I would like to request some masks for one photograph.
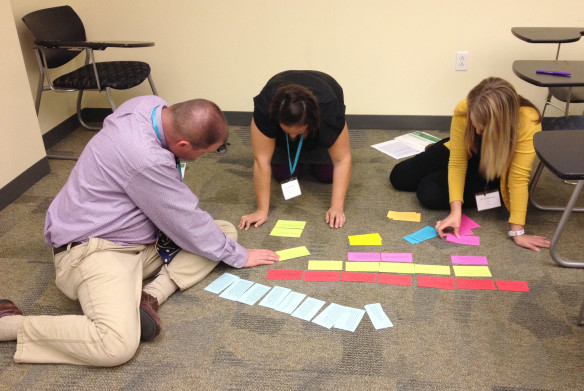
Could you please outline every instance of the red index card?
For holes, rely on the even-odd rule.
[[[303,270],[291,270],[273,269],[269,269],[265,278],[270,279],[293,280],[302,280]]]
[[[463,289],[486,290],[496,290],[495,285],[493,280],[481,279],[476,279],[456,278],[456,284],[458,289]]]
[[[366,282],[375,283],[377,278],[377,274],[375,273],[368,273],[346,272],[342,272],[341,275],[340,280],[342,281],[357,282]]]
[[[340,272],[336,271],[306,271],[304,274],[304,281],[313,281],[326,282],[339,281],[339,276]]]
[[[422,276],[418,276],[418,287],[425,287],[442,289],[455,290],[455,282],[454,278],[444,277]]]
[[[496,280],[497,288],[502,291],[510,291],[529,292],[529,288],[527,282],[525,281],[510,281]]]
[[[383,274],[379,274],[378,279],[378,283],[381,284],[387,284],[396,285],[411,286],[412,284],[412,276],[410,275],[401,275]]]

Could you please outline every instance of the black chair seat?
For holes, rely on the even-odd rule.
[[[112,62],[97,62],[96,65],[100,83],[101,89],[110,88],[120,90],[132,88],[142,83],[148,76],[151,70],[148,63],[136,61],[114,61]],[[92,63],[85,66],[74,71],[61,76],[54,80],[53,86],[57,88],[83,90],[98,89],[98,88]]]

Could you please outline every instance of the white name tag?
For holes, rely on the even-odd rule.
[[[301,192],[299,184],[297,178],[290,178],[290,179],[283,182],[281,184],[282,189],[285,200],[287,200],[298,196],[301,195]]]
[[[479,211],[500,207],[501,206],[501,202],[499,190],[490,190],[492,191],[476,193],[475,195],[478,212]]]

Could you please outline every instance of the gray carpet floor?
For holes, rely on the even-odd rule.
[[[13,361],[15,342],[0,342],[0,389],[23,390],[133,390],[137,389],[160,390],[306,389],[325,390],[495,390],[499,391],[584,390],[584,330],[575,324],[584,295],[584,270],[563,268],[555,264],[546,249],[538,253],[517,247],[506,236],[508,226],[505,208],[482,212],[470,210],[464,212],[483,227],[474,231],[482,239],[479,247],[457,245],[435,238],[413,246],[401,238],[443,218],[447,213],[422,209],[413,194],[398,192],[388,183],[388,175],[396,160],[370,147],[407,132],[371,129],[350,132],[354,172],[346,202],[347,225],[341,230],[328,229],[323,219],[330,202],[331,186],[318,183],[308,173],[301,183],[303,195],[285,202],[278,185],[272,182],[272,205],[267,223],[260,228],[240,231],[239,240],[246,247],[279,250],[305,245],[312,255],[252,269],[235,269],[223,264],[197,286],[174,295],[160,308],[163,330],[154,341],[142,344],[134,358],[125,365],[109,369],[54,365],[16,365]],[[66,298],[55,286],[51,251],[43,242],[44,217],[49,204],[68,177],[75,162],[51,160],[51,173],[0,213],[0,298],[11,298],[27,314],[80,314],[79,304]],[[280,281],[265,279],[268,269],[307,269],[308,260],[346,260],[348,251],[412,252],[415,264],[451,265],[450,255],[479,255],[487,257],[493,280],[526,280],[530,292],[447,290],[418,287],[416,274],[412,286],[381,285],[376,283]],[[280,285],[328,302],[360,308],[367,304],[380,302],[395,327],[376,331],[366,314],[355,333],[336,329],[328,329],[261,306],[250,306],[223,299],[202,289],[226,272],[270,286]],[[202,208],[217,218],[237,223],[242,215],[255,211],[249,127],[231,127],[227,154],[209,154],[187,165],[185,181],[200,198]],[[574,214],[558,248],[563,257],[582,260],[584,215]],[[565,202],[573,187],[545,171],[537,194],[542,201]],[[561,214],[554,212],[544,212],[529,208],[527,231],[551,238]],[[301,238],[282,238],[268,235],[279,219],[307,221]],[[78,153],[93,133],[79,129],[53,149]],[[384,243],[380,246],[349,246],[348,236],[378,232]],[[387,220],[388,210],[422,212],[421,223]],[[429,130],[441,138],[448,133]]]

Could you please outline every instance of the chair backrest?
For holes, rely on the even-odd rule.
[[[85,29],[81,20],[74,10],[69,6],[60,6],[35,11],[24,16],[22,19],[25,24],[30,30],[37,41],[47,40],[80,41],[86,41]],[[62,49],[45,49],[47,68],[55,68],[65,64],[77,56],[81,52]]]

